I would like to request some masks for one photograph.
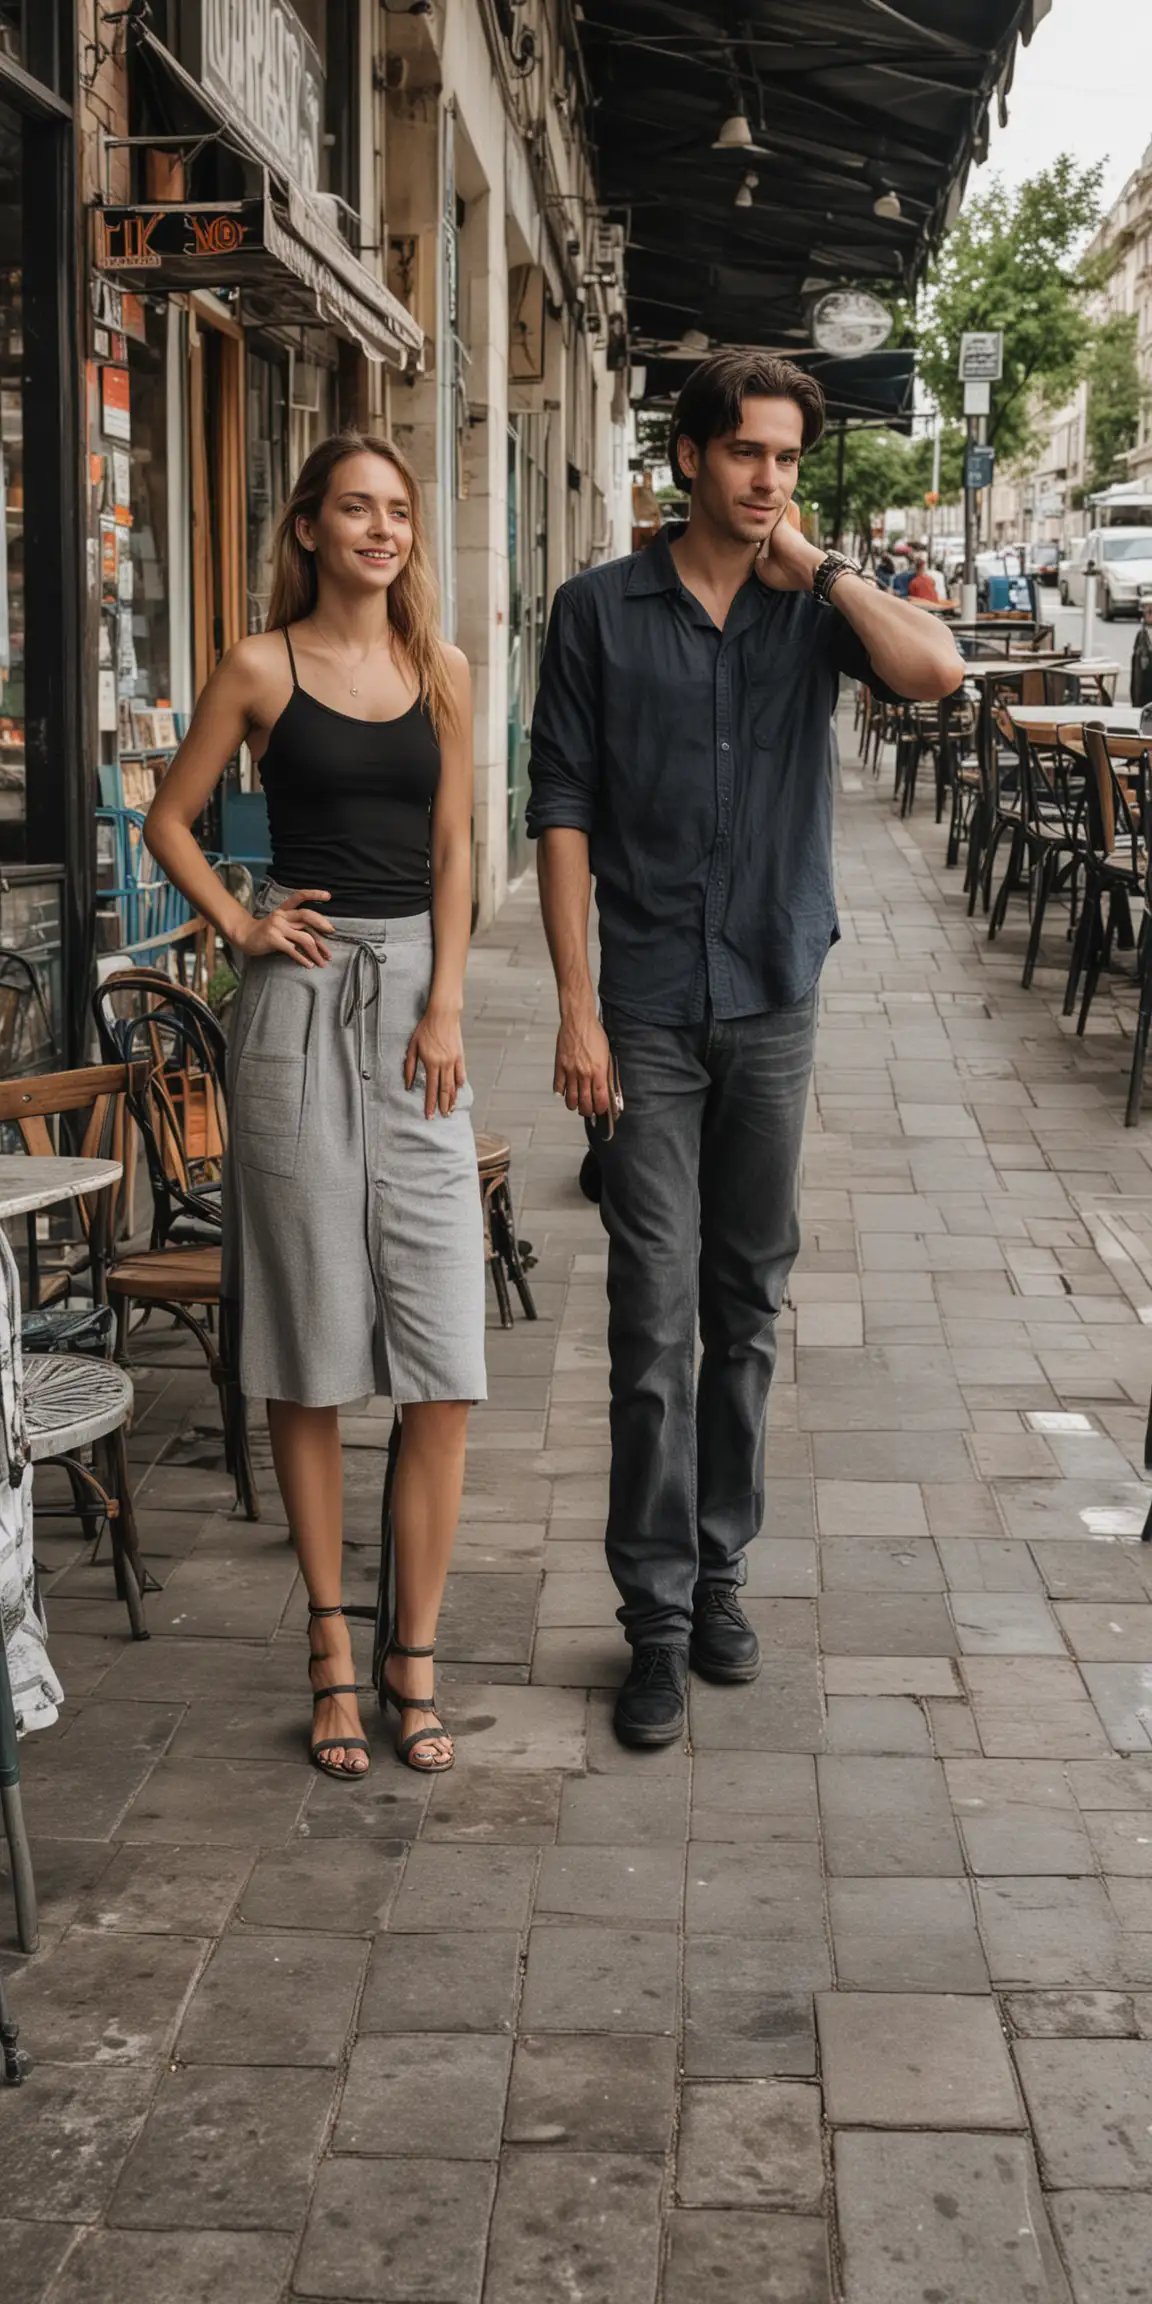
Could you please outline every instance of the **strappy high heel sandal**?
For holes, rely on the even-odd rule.
[[[451,1743],[451,1736],[441,1721],[435,1699],[435,1691],[430,1699],[422,1700],[403,1695],[391,1684],[385,1668],[381,1673],[380,1694],[382,1703],[394,1705],[402,1722],[404,1710],[413,1710],[433,1715],[437,1723],[436,1727],[420,1728],[406,1737],[398,1736],[396,1746],[397,1757],[416,1772],[445,1772],[455,1764],[454,1750],[447,1759],[422,1761],[411,1757],[415,1747],[439,1737]],[[408,1658],[432,1658],[436,1652],[434,1647],[409,1647],[394,1639],[389,1644],[389,1653]]]
[[[364,1737],[334,1736],[309,1743],[311,1763],[320,1771],[343,1781],[361,1781],[369,1769],[359,1770],[329,1761],[322,1756],[331,1750],[362,1751],[370,1757],[370,1747]],[[332,1697],[346,1694],[361,1695],[370,1691],[357,1683],[330,1685],[312,1691],[313,1708]],[[345,1615],[343,1607],[316,1607],[309,1604],[308,1613],[310,1625],[313,1620]],[[310,1665],[328,1660],[312,1651],[310,1642]]]

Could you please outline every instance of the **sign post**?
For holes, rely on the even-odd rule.
[[[995,453],[985,444],[986,420],[990,410],[991,383],[1001,380],[1003,363],[1003,333],[996,331],[971,331],[961,335],[959,375],[963,384],[966,437],[964,480],[964,577],[962,591],[962,615],[966,621],[974,621],[977,613],[976,558],[978,517],[977,494],[991,484]]]

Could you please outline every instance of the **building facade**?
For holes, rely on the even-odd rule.
[[[1088,245],[1087,260],[1104,261],[1108,271],[1094,306],[1098,322],[1120,315],[1135,317],[1137,363],[1142,389],[1135,442],[1124,458],[1123,482],[1152,496],[1152,142]],[[995,540],[1071,540],[1090,529],[1095,514],[1086,500],[1094,485],[1088,439],[1088,384],[1082,381],[1069,401],[1044,420],[1042,443],[1026,470],[997,481],[991,504]]]
[[[219,654],[265,619],[271,539],[294,472],[317,439],[347,423],[392,434],[417,469],[440,581],[445,629],[469,654],[475,693],[474,911],[489,921],[524,861],[527,734],[550,595],[567,574],[629,548],[628,385],[622,235],[597,210],[579,47],[569,0],[440,0],[423,15],[367,0],[110,0],[0,0],[0,432],[5,514],[0,596],[0,945],[35,951],[61,1052],[82,1053],[87,990],[100,953],[132,944],[122,889],[141,854],[129,811],[145,808]],[[237,853],[244,792],[257,781],[242,750],[205,833],[223,853]],[[0,1048],[5,1070],[34,1056]]]

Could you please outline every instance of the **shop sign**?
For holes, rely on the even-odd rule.
[[[959,362],[959,376],[962,382],[986,381],[998,382],[1002,379],[1003,357],[1003,333],[999,331],[968,331],[961,334]]]
[[[96,265],[111,272],[160,270],[173,259],[212,268],[217,278],[220,258],[234,258],[249,243],[260,244],[264,209],[261,201],[189,208],[161,207],[95,210]]]
[[[199,8],[189,12],[198,19],[198,40],[192,41],[193,54],[183,50],[183,60],[226,116],[239,124],[267,162],[286,172],[305,193],[319,189],[324,80],[319,53],[289,0],[199,0]]]

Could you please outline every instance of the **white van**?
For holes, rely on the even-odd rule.
[[[1139,614],[1141,597],[1152,593],[1152,526],[1097,528],[1082,540],[1083,550],[1077,548],[1075,557],[1061,567],[1060,592],[1066,604],[1084,606],[1086,575],[1091,567],[1097,575],[1097,609],[1106,622],[1123,613]]]

